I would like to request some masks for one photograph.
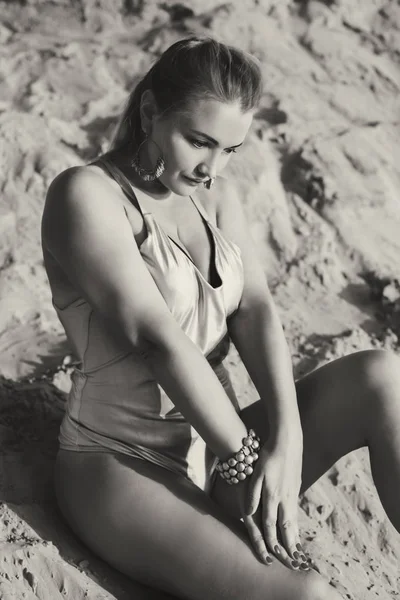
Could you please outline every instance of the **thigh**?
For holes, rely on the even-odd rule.
[[[229,515],[199,488],[183,477],[147,462],[121,455],[102,453],[80,453],[60,451],[56,466],[56,493],[61,510],[74,531],[93,551],[110,564],[133,579],[187,600],[220,600],[234,598],[288,600],[294,597],[308,598],[307,590],[314,581],[315,574],[290,571],[276,560],[270,568],[260,562],[250,547],[244,525]]]
[[[375,351],[362,351],[340,358],[317,369],[296,382],[297,398],[303,433],[303,446],[302,493],[316,481],[338,460],[349,452],[365,445],[366,420],[369,416],[367,398],[369,391],[366,385],[367,377],[365,376],[371,362],[377,356]],[[248,428],[253,428],[263,441],[268,437],[269,428],[265,402],[258,400],[241,411],[240,415]],[[219,476],[215,481],[211,494],[212,498],[232,514],[239,518],[239,490],[232,491],[232,487],[227,485]]]

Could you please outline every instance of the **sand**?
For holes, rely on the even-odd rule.
[[[395,0],[335,0],[327,1],[262,0],[159,2],[152,0],[81,0],[77,2],[32,0],[23,2],[0,2],[1,85],[0,92],[0,415],[0,597],[5,600],[74,598],[117,599],[162,598],[159,594],[131,582],[94,556],[68,529],[57,510],[52,484],[52,470],[73,358],[52,305],[40,248],[40,221],[46,188],[62,169],[87,162],[107,147],[117,116],[134,81],[168,45],[190,32],[205,32],[250,51],[261,60],[266,84],[262,103],[243,151],[233,158],[226,174],[236,179],[247,216],[281,316],[292,353],[296,376],[338,357],[360,349],[383,347],[398,353],[400,329],[399,233],[400,219],[399,112],[400,6]],[[372,482],[367,451],[362,450],[346,456],[305,494],[298,508],[303,539],[317,566],[348,599],[389,599],[400,595],[400,536],[388,522]],[[241,404],[245,406],[256,394],[233,347],[227,361]]]

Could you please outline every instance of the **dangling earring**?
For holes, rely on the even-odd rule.
[[[215,182],[215,178],[211,178],[207,180],[204,184],[205,187],[209,190]]]
[[[154,169],[147,169],[143,167],[140,163],[140,150],[144,143],[148,140],[152,141],[158,147],[161,152],[161,150],[154,140],[151,140],[147,134],[145,138],[139,146],[133,159],[131,163],[132,167],[141,178],[145,181],[153,181],[159,178],[163,173],[165,169],[165,162],[161,153],[160,155],[157,160]]]

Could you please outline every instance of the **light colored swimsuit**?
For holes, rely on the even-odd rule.
[[[115,451],[148,461],[186,476],[207,492],[212,484],[216,458],[196,431],[178,410],[155,379],[145,358],[104,325],[101,318],[82,297],[63,308],[54,305],[78,361],[71,376],[72,384],[60,430],[59,440],[60,448],[77,451]],[[192,200],[203,219],[213,241],[213,255],[220,284],[217,288],[207,282],[184,249],[164,232],[152,214],[144,212],[128,180],[110,160],[101,159],[95,162],[117,181],[126,195],[142,214],[148,235],[138,250],[172,314],[183,330],[206,357],[236,409],[240,410],[227,372],[222,362],[228,353],[230,340],[227,331],[227,317],[237,309],[243,290],[243,267],[238,246],[223,235],[220,229],[209,222],[203,207]]]

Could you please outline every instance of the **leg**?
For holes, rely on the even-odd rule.
[[[383,351],[362,351],[336,360],[314,371],[296,383],[299,410],[303,429],[304,451],[303,456],[302,493],[308,488],[338,460],[353,450],[365,446],[369,446],[372,473],[380,498],[388,516],[396,528],[400,532],[400,507],[398,501],[400,494],[400,360],[396,355]],[[242,411],[241,415],[245,423],[256,430],[261,437],[269,435],[264,406],[259,400]],[[238,516],[238,508],[231,489],[218,477],[212,493],[213,499]],[[266,426],[263,432],[260,427],[264,421]]]
[[[80,453],[59,451],[56,467],[56,491],[61,510],[75,532],[92,550],[117,569],[136,580],[188,600],[220,600],[243,597],[249,600],[323,600],[339,600],[337,593],[315,572],[304,573],[291,571],[276,561],[270,568],[261,563],[251,550],[244,525],[229,515],[201,490],[186,479],[150,463],[121,455],[105,453]]]

